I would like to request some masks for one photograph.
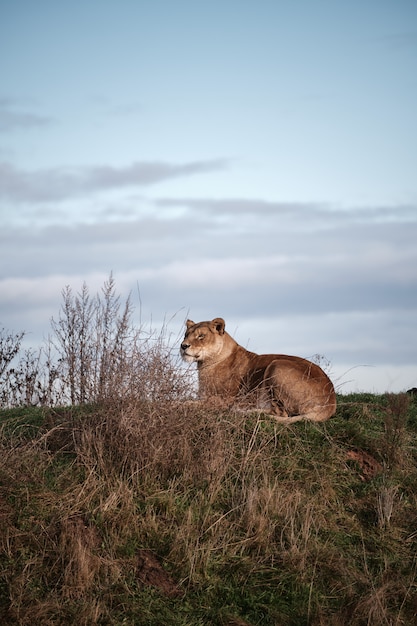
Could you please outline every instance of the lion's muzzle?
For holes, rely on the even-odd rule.
[[[197,360],[197,356],[189,354],[187,352],[191,346],[191,344],[184,342],[183,342],[180,347],[180,353],[182,358],[187,362],[193,362]]]
[[[180,347],[180,352],[183,359],[185,359],[188,357],[190,357],[191,356],[187,354],[187,350],[190,348],[190,344],[185,342],[183,342]]]

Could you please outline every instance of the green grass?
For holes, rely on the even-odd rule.
[[[248,625],[276,626],[409,625],[417,622],[417,404],[404,394],[377,396],[361,394],[340,397],[336,417],[322,424],[300,423],[285,427],[266,416],[225,413],[185,404],[135,402],[57,409],[22,408],[0,412],[0,624],[147,625],[185,626]],[[156,565],[148,570],[143,567],[143,550],[154,555]]]

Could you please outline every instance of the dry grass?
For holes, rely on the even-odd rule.
[[[170,393],[157,400],[136,396],[82,409],[35,410],[39,426],[23,427],[18,411],[4,414],[0,462],[1,619],[8,624],[229,624],[350,625],[411,624],[417,615],[416,546],[417,534],[416,407],[398,396],[367,399],[362,413],[359,399],[342,398],[337,417],[324,425],[301,423],[291,427],[276,424],[268,417],[221,411],[173,399]],[[378,462],[381,471],[371,476],[365,475],[351,451],[361,450]]]

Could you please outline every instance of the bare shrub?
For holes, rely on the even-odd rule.
[[[78,404],[102,400],[121,388],[128,363],[133,358],[138,334],[131,327],[132,306],[128,297],[121,311],[120,297],[116,295],[114,278],[110,275],[109,280],[104,283],[101,295],[91,298],[85,282],[80,293],[74,295],[71,288],[67,285],[62,293],[63,301],[58,320],[51,319],[51,324],[54,334],[53,344],[56,349],[60,366],[60,374],[68,391],[70,404]]]
[[[62,290],[63,299],[58,318],[51,320],[52,334],[40,349],[21,352],[21,345],[24,334],[0,333],[0,406],[6,407],[32,405],[52,406],[69,404],[74,405],[102,402],[139,397],[147,400],[174,400],[183,396],[184,384],[177,365],[178,357],[173,358],[166,327],[157,332],[150,328],[136,327],[133,322],[133,307],[129,296],[123,303],[116,291],[115,282],[111,274],[99,293],[92,297],[85,282],[79,293],[74,293],[69,285]]]
[[[23,332],[16,334],[11,333],[2,328],[0,334],[0,380],[3,385],[5,381],[3,377],[14,358],[18,354],[22,340],[24,336]]]
[[[52,346],[48,344],[36,350],[29,348],[22,351],[21,344],[25,334],[24,332],[17,334],[8,333],[3,329],[0,333],[0,406],[6,408],[21,406],[51,405],[58,404],[62,399],[62,391],[59,380],[59,367],[54,361]]]
[[[14,334],[2,328],[0,334],[0,406],[10,406],[14,404],[9,400],[16,395],[16,371],[12,364],[19,352],[24,335],[24,332]]]
[[[404,460],[404,452],[406,449],[406,442],[408,435],[406,428],[410,403],[410,397],[405,393],[400,394],[386,394],[387,406],[384,413],[385,435],[382,444],[383,449],[382,452],[389,467],[400,463]]]
[[[85,283],[80,293],[74,295],[70,287],[63,289],[63,303],[58,321],[51,320],[55,338],[51,340],[57,352],[61,379],[71,404],[80,404],[138,397],[149,400],[168,399],[172,400],[182,392],[180,381],[163,327],[159,334],[135,327],[132,321],[133,308],[129,296],[123,304],[116,293],[114,280],[111,274],[99,294],[92,298]]]

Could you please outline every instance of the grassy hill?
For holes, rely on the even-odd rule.
[[[417,401],[405,394],[378,396],[365,394],[339,397],[337,416],[323,424],[299,423],[287,427],[268,417],[212,410],[188,403],[131,401],[58,409],[20,408],[0,412],[0,624],[195,626],[211,625],[313,626],[417,624]]]

